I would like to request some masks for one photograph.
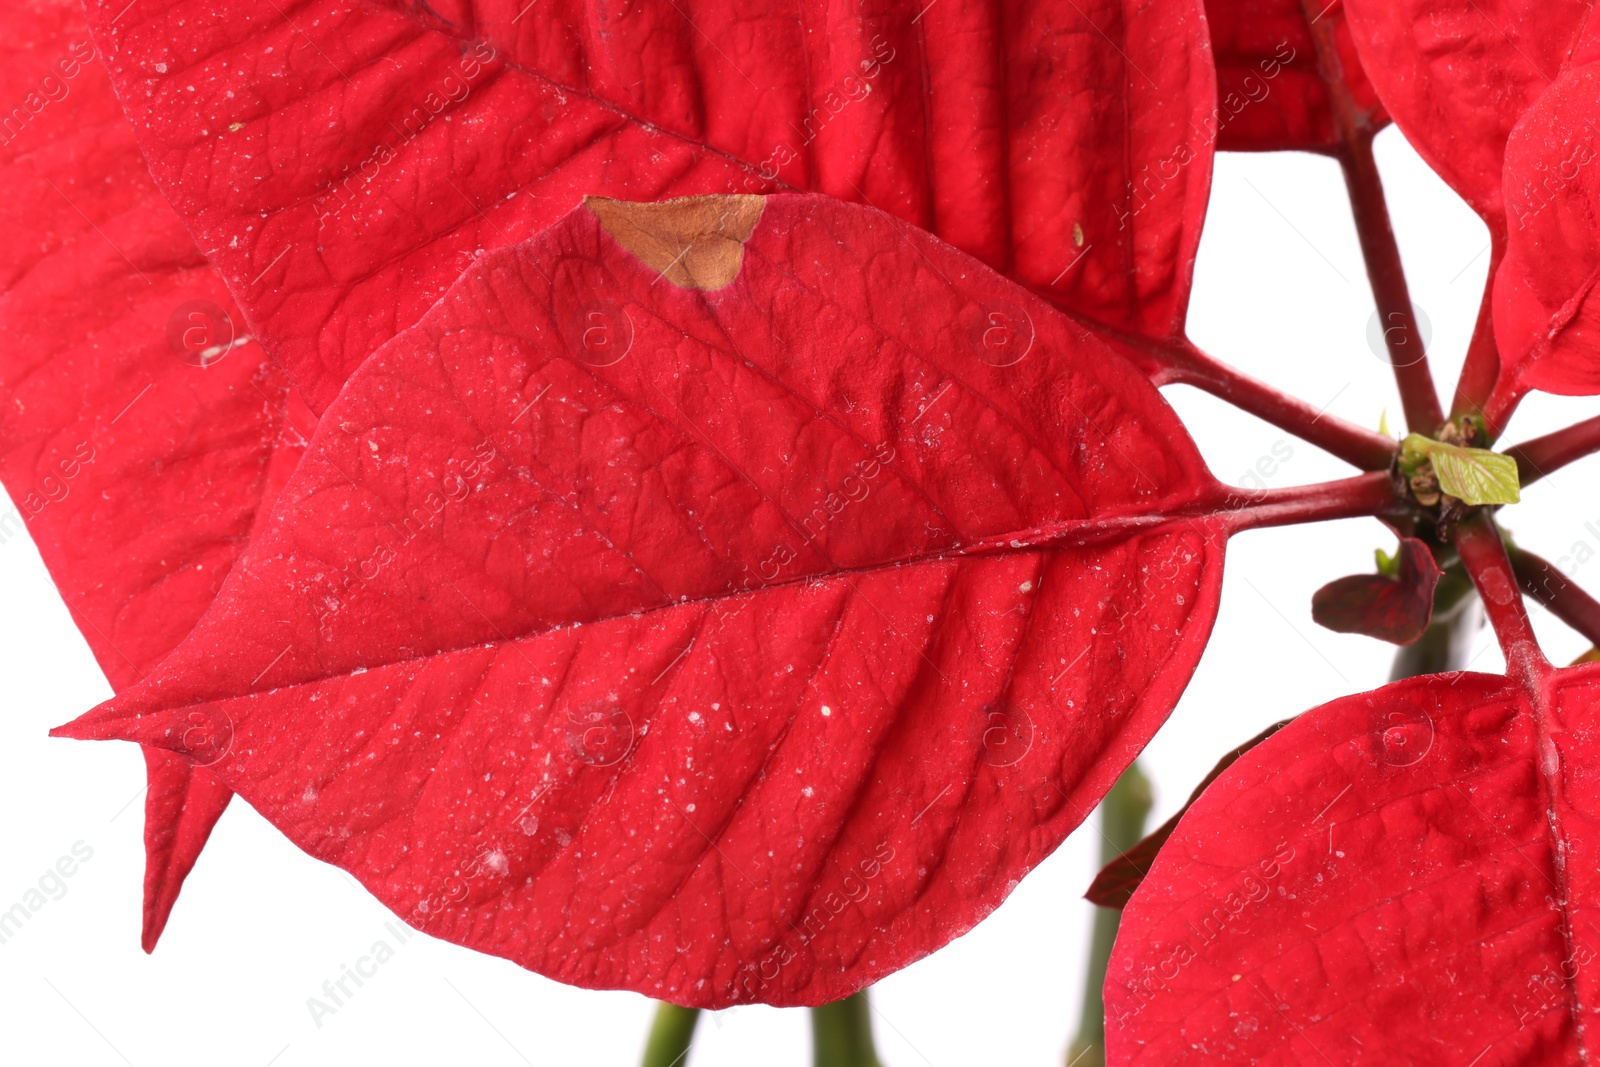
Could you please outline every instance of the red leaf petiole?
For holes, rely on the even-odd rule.
[[[1128,339],[1158,365],[1153,372],[1147,371],[1156,385],[1182,384],[1196,387],[1306,441],[1364,471],[1387,470],[1397,450],[1396,443],[1385,435],[1332,415],[1245,374],[1212,357],[1186,339],[1167,344]]]
[[[1420,333],[1415,320],[1406,279],[1372,148],[1375,131],[1369,115],[1357,107],[1350,93],[1336,45],[1334,21],[1321,19],[1323,5],[1306,2],[1303,6],[1316,51],[1322,79],[1327,88],[1333,119],[1342,144],[1337,154],[1345,178],[1354,221],[1408,428],[1431,436],[1438,432],[1444,418]]]
[[[1512,567],[1523,590],[1540,601],[1557,617],[1595,646],[1600,646],[1600,603],[1561,573],[1554,564],[1535,554],[1509,545],[1508,554]]]
[[[1220,512],[1230,534],[1246,530],[1354,517],[1398,516],[1407,512],[1408,506],[1400,497],[1388,472],[1382,471],[1316,484],[1272,489],[1248,494],[1241,490],[1232,490]]]
[[[1089,545],[1124,537],[1134,530],[1151,530],[1176,522],[1209,523],[1213,535],[1224,539],[1247,530],[1359,517],[1398,517],[1409,512],[1409,505],[1401,499],[1388,472],[1371,472],[1353,477],[1308,485],[1250,491],[1217,484],[1214,492],[1190,505],[1165,512],[1120,513],[1048,523],[1026,530],[969,542],[949,553],[953,557],[972,557],[1058,544]]]
[[[1506,454],[1517,461],[1521,484],[1525,486],[1568,464],[1600,450],[1600,416],[1595,416],[1551,433],[1533,439],[1507,450]]]
[[[1467,415],[1476,415],[1482,417],[1490,440],[1499,436],[1521,397],[1497,394],[1494,387],[1499,375],[1500,358],[1493,332],[1491,313],[1492,284],[1486,286],[1479,313],[1459,377],[1452,406],[1452,419]],[[1492,281],[1496,274],[1502,253],[1498,247],[1492,250],[1488,278]]]
[[[1544,677],[1553,668],[1540,649],[1521,596],[1520,585],[1499,533],[1487,514],[1481,511],[1457,527],[1454,538],[1456,548],[1481,597],[1506,659],[1508,675],[1532,694],[1537,693]]]
[[[1351,203],[1352,211],[1392,368],[1409,429],[1433,436],[1445,420],[1412,307],[1408,288],[1372,148],[1373,134],[1369,131],[1351,131],[1341,161]]]

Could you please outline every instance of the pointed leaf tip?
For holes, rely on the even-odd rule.
[[[147,954],[153,951],[164,931],[183,886],[233,795],[213,774],[177,753],[145,746],[143,750],[151,784],[145,796],[146,830],[146,854],[140,943]]]
[[[121,697],[114,697],[73,720],[52,729],[49,736],[85,740],[121,740],[172,751],[203,767],[216,762],[232,747],[233,723],[228,713],[217,704],[199,704],[184,708],[159,710],[146,714],[129,710]]]
[[[108,732],[104,722],[95,717],[95,712],[92,710],[74,719],[49,729],[48,736],[55,738],[63,738],[79,740],[122,740],[127,739],[118,734],[114,735]]]

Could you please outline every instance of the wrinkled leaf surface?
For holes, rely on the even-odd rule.
[[[1471,674],[1426,676],[1332,702],[1305,715],[1243,757],[1194,804],[1127,908],[1106,983],[1108,1062],[1116,1064],[1269,1063],[1453,1062],[1530,1067],[1577,1063],[1596,1055],[1597,954],[1600,950],[1600,820],[1595,718],[1600,708],[1600,668],[1585,666],[1555,671],[1533,701],[1505,678]]]
[[[1133,331],[1167,337],[1181,327],[1209,184],[1215,87],[1199,0],[889,1],[864,10],[786,2],[757,10],[724,0],[653,0],[620,8],[570,0],[413,3],[312,0],[215,5],[208,0],[105,0],[87,9],[156,179],[228,282],[254,329],[320,411],[369,352],[420,317],[479,253],[522,241],[565,214],[587,193],[648,200],[688,194],[812,190],[876,207],[934,233],[1077,312]]]
[[[411,924],[577,985],[629,988],[687,1004],[815,1004],[839,998],[935,949],[979,921],[1086,816],[1168,713],[1192,670],[1215,612],[1224,537],[1215,513],[1223,498],[1175,416],[1139,371],[1071,320],[962,253],[881,213],[821,196],[707,197],[646,206],[594,200],[530,242],[486,255],[421,322],[373,355],[330,407],[278,508],[196,631],[150,681],[63,731],[74,736],[140,738],[202,759],[305,849],[352,872]]]

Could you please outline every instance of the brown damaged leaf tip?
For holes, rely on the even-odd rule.
[[[764,211],[765,197],[756,195],[705,195],[647,203],[624,201],[592,196],[585,198],[585,205],[611,237],[651,269],[676,286],[704,290],[717,290],[733,282],[741,269],[744,247]]]

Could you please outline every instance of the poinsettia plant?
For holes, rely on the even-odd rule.
[[[1105,982],[1104,1062],[1573,1062],[1596,1048],[1592,1013],[1600,666],[1552,667],[1531,635],[1524,595],[1600,642],[1600,604],[1498,529],[1494,512],[1544,475],[1600,448],[1600,419],[1494,450],[1524,395],[1600,393],[1600,326],[1588,298],[1600,272],[1599,67],[1587,2],[1506,0],[1088,0],[873,5],[604,4],[3,0],[0,241],[0,474],[116,695],[56,734],[138,742],[148,766],[144,947],[152,948],[215,821],[236,792],[309,854],[346,869],[411,926],[579,986],[633,989],[685,1008],[835,1004],[978,923],[1104,799],[1174,708],[1211,634],[1229,538],[1243,530],[1361,516],[1382,519],[1399,541],[1373,572],[1329,583],[1307,608],[1324,626],[1425,649],[1479,596],[1507,656],[1503,678],[1403,651],[1410,678],[1309,711],[1232,753],[1179,818],[1116,860],[1090,894],[1126,911]],[[1354,425],[1235,371],[1184,336],[1215,151],[1317,151],[1341,164],[1407,426],[1403,438]],[[1408,293],[1371,145],[1391,121],[1482,218],[1491,235],[1490,282],[1451,404],[1442,405]],[[1202,388],[1352,464],[1352,477],[1284,490],[1229,487],[1211,475],[1159,386]],[[686,1046],[694,1019],[665,1010],[659,1047]],[[862,1020],[819,1014],[819,1048]]]

